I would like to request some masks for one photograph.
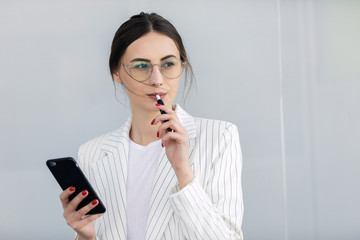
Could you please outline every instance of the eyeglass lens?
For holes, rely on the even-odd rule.
[[[144,61],[140,61],[134,62],[129,66],[128,65],[129,73],[135,80],[142,81],[146,80],[151,76],[153,68],[153,66],[158,65],[159,65],[160,70],[165,77],[171,79],[172,79],[176,78],[180,76],[183,70],[183,64],[181,60],[175,58],[171,58],[164,61],[159,64],[152,64],[148,62]]]

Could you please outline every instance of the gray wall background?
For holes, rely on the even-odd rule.
[[[76,156],[78,147],[87,140],[117,128],[126,120],[129,113],[126,100],[120,90],[118,97],[122,104],[116,101],[107,64],[112,37],[121,23],[140,11],[156,11],[173,22],[182,36],[197,77],[197,90],[192,92],[184,108],[193,115],[230,121],[238,125],[243,152],[243,184],[245,211],[243,226],[244,237],[248,240],[330,240],[334,239],[351,240],[360,239],[360,156],[360,1],[341,0],[335,1],[316,0],[168,1],[94,1],[2,1],[0,3],[0,127],[0,239],[73,239],[73,232],[64,221],[58,196],[61,191],[45,165],[46,159],[65,156]]]

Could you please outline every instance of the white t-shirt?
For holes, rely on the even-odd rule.
[[[155,174],[158,162],[158,157],[162,149],[161,144],[161,139],[144,146],[137,144],[130,140],[130,144],[128,164],[128,172],[126,185],[127,201],[126,211],[127,221],[127,240],[145,240],[147,219],[149,211],[150,200],[153,187]]]

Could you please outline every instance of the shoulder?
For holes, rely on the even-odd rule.
[[[231,149],[235,147],[240,149],[240,141],[238,131],[238,129],[236,125],[230,122],[221,120],[202,118],[194,118],[196,127],[196,138],[197,146],[203,151],[207,151],[213,153],[223,152],[227,149]]]
[[[220,136],[228,133],[233,134],[237,134],[237,126],[231,122],[220,120],[204,118],[199,117],[195,117],[191,115],[184,110],[178,105],[176,105],[176,111],[180,119],[184,126],[187,130],[189,134],[189,137],[196,135],[198,137],[205,134],[209,137],[213,135],[214,136]]]
[[[78,153],[78,161],[83,161],[81,160],[87,159],[87,161],[93,161],[93,160],[101,158],[102,150],[107,147],[105,146],[111,145],[120,138],[122,129],[118,129],[102,135],[89,140],[80,146]]]
[[[79,159],[81,159],[81,157],[86,155],[87,160],[88,159],[92,159],[100,154],[101,154],[102,150],[103,149],[115,146],[120,142],[127,142],[129,139],[129,132],[131,124],[131,115],[128,119],[120,128],[92,139],[80,146],[78,154]]]
[[[237,126],[234,124],[230,122],[222,120],[211,119],[195,117],[196,118],[194,118],[198,134],[208,134],[214,135],[219,137],[225,134],[233,134],[238,132]]]
[[[95,150],[101,148],[105,141],[116,131],[112,131],[112,132],[107,133],[97,137],[91,139],[86,142],[80,146],[79,150],[79,154],[81,152],[85,152],[91,150]]]
[[[226,121],[213,119],[199,118],[195,118],[196,130],[196,136],[195,145],[197,148],[199,156],[203,156],[199,161],[205,163],[202,165],[207,166],[207,162],[211,162],[213,165],[224,160],[225,162],[228,160],[230,161],[235,160],[241,162],[241,151],[239,135],[237,126],[233,123]]]

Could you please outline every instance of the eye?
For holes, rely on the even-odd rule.
[[[161,65],[165,66],[163,67],[171,67],[175,65],[176,63],[174,61],[170,60],[168,61],[167,61]]]
[[[132,68],[139,69],[145,69],[149,68],[149,64],[146,62],[136,62],[132,64]]]

